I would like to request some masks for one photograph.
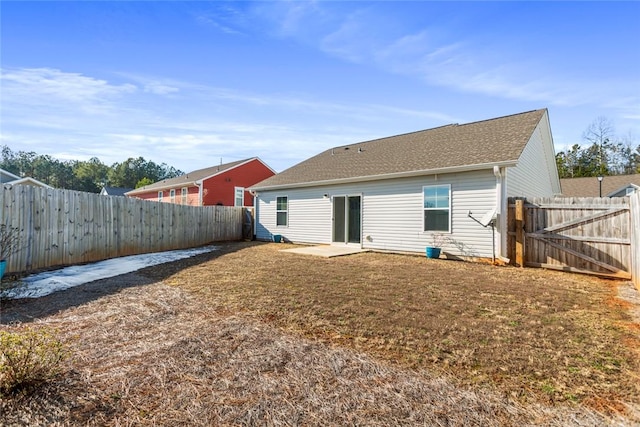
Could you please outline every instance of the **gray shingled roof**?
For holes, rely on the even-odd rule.
[[[194,185],[196,181],[210,177],[224,171],[235,167],[252,159],[250,158],[207,168],[196,170],[175,178],[163,180],[134,190],[125,194],[130,196],[156,190]]]
[[[127,188],[113,187],[105,186],[104,188],[103,186],[103,190],[107,195],[114,196],[124,196],[127,192],[135,190],[132,188]]]
[[[568,197],[599,197],[599,183],[596,177],[581,177],[579,178],[565,178],[560,180],[562,195]],[[602,183],[602,193],[603,197],[626,186],[633,184],[640,187],[640,174],[633,174],[631,175],[626,175],[604,176]]]
[[[370,179],[371,177],[423,171],[433,171],[464,166],[497,164],[517,161],[539,122],[546,113],[546,109],[542,109],[493,119],[461,125],[456,124],[329,149],[253,186],[257,190],[271,188],[320,183],[324,181]]]

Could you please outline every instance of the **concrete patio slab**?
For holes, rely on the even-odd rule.
[[[323,245],[318,246],[307,246],[290,249],[284,249],[280,251],[285,252],[296,253],[301,254],[319,256],[328,258],[333,257],[342,256],[365,252],[369,250],[359,248],[343,246]]]

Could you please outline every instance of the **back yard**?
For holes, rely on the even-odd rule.
[[[2,301],[2,329],[52,328],[70,349],[61,377],[32,395],[3,397],[0,406],[6,424],[173,425],[569,425],[638,424],[640,385],[640,326],[629,314],[639,308],[617,296],[628,283],[555,272],[428,259],[423,257],[370,253],[328,259],[278,252],[290,244],[226,243],[217,251],[95,282],[35,300]]]

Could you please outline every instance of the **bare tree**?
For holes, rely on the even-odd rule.
[[[612,147],[615,130],[612,121],[602,115],[593,121],[583,133],[583,139],[593,145],[596,150],[597,148],[597,166],[598,176],[607,175],[609,171],[608,163],[609,157],[608,153]]]

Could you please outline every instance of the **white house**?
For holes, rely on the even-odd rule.
[[[0,183],[4,184],[19,185],[29,185],[39,187],[47,188],[51,189],[52,187],[33,178],[29,177],[24,177],[22,178],[10,172],[0,168]]]
[[[424,252],[434,235],[447,237],[443,250],[448,256],[489,257],[506,255],[506,217],[508,196],[551,196],[561,193],[547,109],[460,125],[456,124],[334,148],[321,153],[251,187],[256,197],[256,237],[267,241],[277,234],[294,243],[350,245],[367,249],[403,252]]]

